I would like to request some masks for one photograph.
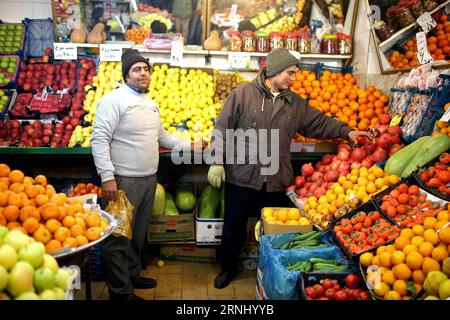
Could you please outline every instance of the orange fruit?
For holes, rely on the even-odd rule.
[[[440,271],[441,269],[439,262],[429,257],[425,257],[422,265],[422,269],[425,274],[427,274],[432,271]]]
[[[8,176],[11,183],[16,183],[14,182],[21,183],[24,181],[24,177],[25,177],[22,171],[18,170],[12,170],[9,174]]]
[[[402,280],[407,280],[410,278],[412,273],[408,266],[405,264],[404,263],[394,266],[392,270],[396,278]]]
[[[447,258],[449,255],[445,246],[437,246],[432,252],[432,258],[439,262],[440,262]]]
[[[422,225],[416,224],[418,225],[413,226],[412,230],[414,231],[415,235],[419,236],[423,236],[425,229]]]
[[[80,246],[85,245],[89,243],[89,241],[86,237],[82,235],[78,235],[77,237],[76,235],[76,238],[78,246]]]
[[[41,216],[44,220],[53,219],[57,219],[59,216],[59,208],[53,203],[47,203],[45,204],[39,208],[39,213],[40,211]]]
[[[54,233],[54,238],[62,242],[63,243],[67,238],[71,236],[71,234],[70,230],[66,227],[59,227]]]
[[[86,224],[83,218],[79,217],[75,217],[76,223],[76,224],[80,225],[84,230],[86,228]]]
[[[403,249],[406,245],[410,243],[410,240],[406,237],[400,236],[395,239],[395,248],[398,250],[403,250]]]
[[[56,192],[53,186],[51,185],[47,185],[45,189],[45,193],[50,199]]]
[[[0,213],[0,226],[6,226],[7,222],[6,218],[4,217],[2,213]]]
[[[402,296],[406,296],[407,294],[407,284],[405,280],[396,280],[393,284],[393,290],[395,291]]]
[[[0,195],[0,207],[3,207],[7,205],[8,203],[9,194],[4,192],[1,192]]]
[[[419,250],[420,254],[424,257],[430,257],[434,248],[434,247],[431,243],[427,242],[424,242],[419,248]]]
[[[11,171],[8,165],[7,165],[3,163],[1,163],[0,166],[0,177],[8,177],[10,172],[11,172]]]
[[[429,242],[434,245],[436,245],[439,241],[439,239],[437,235],[435,230],[433,229],[429,229],[425,231],[423,236],[425,241],[428,242]]]
[[[418,236],[414,236],[411,240],[411,244],[417,247],[418,248],[420,247],[423,242],[424,244],[424,240],[423,237]]]
[[[21,183],[13,182],[15,183],[13,183],[9,186],[9,190],[11,190],[13,192],[17,193],[24,192],[25,190],[25,186]]]
[[[44,188],[47,186],[47,178],[43,175],[37,175],[34,179],[35,183],[41,184]]]
[[[61,223],[57,220],[53,218],[46,221],[45,226],[51,233],[55,233],[54,232],[61,227]]]
[[[4,208],[2,213],[8,222],[12,222],[17,220],[19,217],[20,209],[16,206],[11,205]]]
[[[86,230],[86,236],[90,241],[94,241],[98,239],[100,237],[101,233],[101,229],[98,227],[92,227]]]
[[[70,228],[75,224],[76,224],[76,221],[74,217],[72,216],[66,216],[62,221],[62,223],[65,227]]]
[[[400,236],[405,237],[411,240],[414,236],[415,235],[413,231],[412,230],[412,229],[407,228],[402,230],[401,231]]]
[[[412,270],[416,270],[421,269],[423,261],[423,256],[418,252],[410,252],[406,257],[406,263],[408,267]]]
[[[47,243],[45,247],[46,247],[46,252],[49,253],[57,250],[61,248],[62,246],[61,242],[55,239],[52,239]]]
[[[383,252],[379,257],[381,265],[384,267],[390,267],[392,266],[391,259],[391,253],[387,252]]]
[[[23,200],[21,196],[19,194],[11,193],[9,196],[8,201],[8,205],[11,206],[17,206],[18,208],[22,208],[23,206]]]
[[[50,201],[54,203],[58,206],[64,206],[65,203],[67,198],[65,195],[66,194],[59,193],[61,194],[55,194],[51,197]]]
[[[35,185],[30,185],[25,187],[25,192],[31,200],[37,197],[38,194],[39,196],[39,187]]]
[[[392,285],[396,280],[396,279],[392,270],[388,270],[384,272],[382,276],[382,281],[387,284],[390,285]]]
[[[430,229],[434,229],[434,227],[437,221],[437,219],[433,217],[429,217],[425,218],[425,219],[423,223],[423,227],[424,225],[425,230]]]
[[[390,290],[391,289],[390,286],[383,282],[381,282],[376,285],[375,285],[374,289],[374,293],[379,297],[384,297]]]
[[[26,230],[28,234],[32,235],[39,227],[40,226],[39,221],[34,218],[30,217],[24,221],[22,227]]]
[[[414,282],[422,285],[425,279],[425,275],[423,271],[421,270],[414,270],[412,274],[412,278]]]
[[[67,246],[72,247],[74,248],[78,246],[78,242],[77,242],[76,238],[72,237],[69,237],[64,241],[63,246]]]
[[[71,236],[74,237],[76,237],[80,235],[83,235],[84,231],[84,227],[79,224],[75,224],[70,227]]]
[[[97,213],[91,213],[84,219],[88,228],[93,227],[99,227],[100,225],[100,215]],[[279,217],[278,219],[284,222],[288,219],[282,220]],[[298,220],[299,218],[295,219]],[[289,211],[288,214],[289,216]],[[291,220],[293,220],[292,218]]]
[[[41,206],[47,203],[49,200],[48,196],[44,194],[40,194],[36,196],[35,200],[38,206]]]
[[[41,218],[39,212],[37,208],[33,206],[25,206],[20,209],[19,219],[23,222],[29,218],[33,218],[37,220],[39,222]]]
[[[41,242],[45,244],[51,239],[51,235],[50,231],[46,229],[47,228],[40,226],[33,234],[34,239],[39,242]]]
[[[401,296],[397,291],[391,290],[392,291],[388,291],[384,296],[384,299],[389,300],[401,300]]]
[[[446,227],[441,229],[438,236],[441,243],[450,244],[450,227]]]

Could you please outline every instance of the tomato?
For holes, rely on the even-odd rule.
[[[333,285],[335,286],[333,288],[337,291],[342,290],[342,287],[337,283]]]
[[[305,290],[306,294],[308,298],[308,299],[312,300],[316,298],[316,292],[314,288],[312,287],[309,287],[305,288]]]
[[[333,281],[329,279],[325,279],[322,284],[323,289],[326,291],[326,290],[334,287],[334,285]]]
[[[363,291],[359,293],[359,300],[371,300],[370,295],[367,293],[369,292]]]
[[[348,294],[343,290],[339,290],[337,291],[336,291],[335,295],[335,299],[338,300],[347,300],[348,298]]]
[[[362,233],[368,236],[370,233],[370,229],[368,228],[363,227],[361,230]]]
[[[371,226],[372,224],[372,219],[369,217],[367,217],[364,221],[363,226],[367,228]]]
[[[342,226],[338,225],[333,228],[334,233],[336,233],[336,234],[340,231],[342,231]]]
[[[444,152],[446,153],[441,154],[439,158],[439,162],[440,161],[445,164],[446,164],[450,163],[450,153]]]
[[[417,185],[413,185],[409,187],[408,190],[408,194],[411,195],[417,195],[419,192],[419,187]]]
[[[330,299],[335,299],[335,294],[336,290],[334,288],[330,288],[325,291],[325,296]]]
[[[323,295],[325,291],[321,284],[315,284],[313,287],[316,293],[316,297],[320,297],[323,296]]]
[[[338,239],[343,235],[345,234],[341,231],[337,231],[339,232],[336,232],[336,236]]]
[[[362,248],[367,245],[367,240],[363,239],[361,239],[357,242],[357,246],[361,248]]]
[[[363,223],[359,222],[354,225],[353,226],[353,230],[358,231],[360,231],[362,228],[362,224]]]
[[[429,179],[429,173],[427,172],[423,172],[421,175],[421,179],[423,182],[427,182]]]
[[[344,226],[343,225],[342,231],[343,233],[348,234],[353,230],[352,225],[348,224]]]
[[[400,184],[396,189],[400,192],[398,193],[406,193],[408,190],[408,185],[405,183]]]
[[[365,220],[367,216],[365,212],[361,212],[358,217],[358,222],[362,222],[361,223],[365,221],[363,220]]]
[[[322,297],[317,300],[330,300],[330,299],[326,297]]]
[[[369,213],[368,217],[372,219],[372,221],[378,220],[380,217],[380,213],[377,211],[373,211]]]
[[[352,299],[356,300],[357,298],[358,300],[359,295],[359,291],[356,289],[351,289],[349,294],[349,298]]]
[[[359,284],[360,284],[360,280],[358,276],[354,274],[348,274],[345,279],[346,286],[349,288],[354,289],[358,288]]]

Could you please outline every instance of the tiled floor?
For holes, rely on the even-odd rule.
[[[165,266],[162,268],[157,268],[153,262],[146,270],[142,272],[142,276],[146,276],[156,279],[158,283],[157,287],[153,289],[136,289],[135,294],[148,300],[255,300],[256,271],[243,269],[236,279],[234,279],[229,286],[223,289],[218,289],[214,288],[213,283],[215,277],[219,271],[219,266],[216,264],[211,264],[187,262],[177,262],[165,261]],[[92,282],[92,300],[108,300],[108,290],[103,282]],[[85,289],[83,283],[82,288],[75,293],[75,300],[85,300]]]

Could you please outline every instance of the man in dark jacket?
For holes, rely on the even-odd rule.
[[[214,161],[208,172],[208,180],[214,187],[220,187],[225,180],[225,216],[222,237],[220,262],[222,271],[215,279],[214,286],[219,289],[226,287],[237,274],[239,253],[245,240],[247,220],[249,216],[261,211],[264,206],[279,207],[286,207],[289,202],[284,190],[293,183],[294,175],[291,162],[290,143],[296,131],[304,136],[320,139],[344,138],[356,142],[356,138],[360,135],[370,136],[367,132],[355,131],[344,123],[326,116],[317,110],[310,108],[305,100],[288,89],[294,80],[299,61],[284,48],[277,48],[267,55],[267,67],[261,70],[257,77],[250,83],[240,85],[231,92],[215,126],[216,134],[227,138],[222,140],[215,134],[211,146],[215,153]],[[241,143],[245,148],[245,154],[239,151],[239,135],[235,133],[238,139],[236,144],[234,137],[228,141],[230,129],[242,129],[245,136]],[[269,163],[260,157],[266,152],[272,159],[275,154],[276,159]],[[259,141],[247,139],[253,130]],[[225,167],[217,164],[226,157]],[[238,162],[244,158],[245,164]]]

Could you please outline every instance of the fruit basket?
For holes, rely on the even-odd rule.
[[[100,212],[101,216],[108,220],[108,227],[101,233],[99,238],[96,240],[75,248],[69,247],[64,247],[58,250],[54,251],[50,253],[53,257],[57,258],[61,258],[73,255],[91,247],[101,242],[111,235],[116,227],[117,223],[113,216],[106,212],[102,210]],[[89,205],[85,205],[85,207],[90,207]]]
[[[17,91],[15,90],[8,90],[0,89],[0,120],[4,120],[6,116],[10,106],[14,105],[15,101],[17,97]]]
[[[16,55],[2,55],[0,58],[0,88],[5,87],[14,88],[16,87],[16,83],[18,72],[19,66],[21,61],[20,56]]]
[[[26,30],[25,29],[25,25],[21,23],[5,23],[0,20],[0,49],[1,47],[0,54],[17,54],[22,55],[22,51],[24,46]]]
[[[450,159],[450,154],[446,152],[444,154],[439,156],[429,162],[417,171],[413,173],[414,178],[416,179],[421,189],[422,189],[435,196],[443,199],[446,201],[450,202],[450,194],[442,192],[438,189],[438,184],[441,183],[444,188],[448,190],[449,182],[447,181],[447,177],[450,173],[448,170],[448,159]],[[439,173],[437,169],[441,166],[443,166]],[[444,174],[438,174],[442,172]],[[443,161],[447,163],[441,162]],[[431,180],[436,179],[438,180]]]

